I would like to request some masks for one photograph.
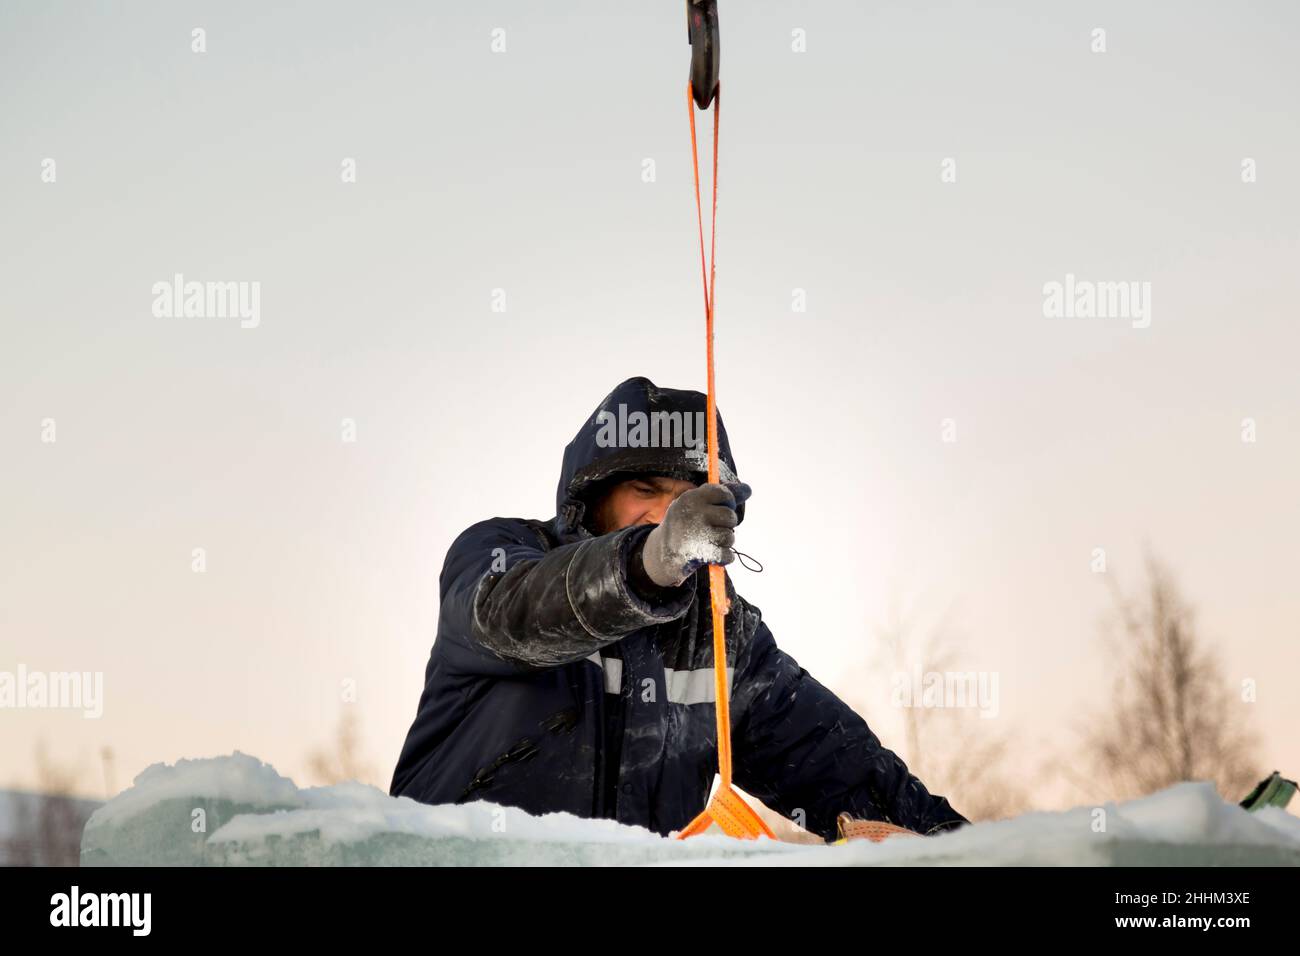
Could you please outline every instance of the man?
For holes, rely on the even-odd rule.
[[[725,430],[718,415],[720,484],[707,484],[704,394],[657,387],[645,377],[629,378],[607,396],[565,450],[554,519],[493,518],[471,526],[452,543],[442,573],[439,623],[419,706],[394,773],[390,792],[434,804],[483,799],[538,814],[559,811],[639,825],[665,835],[679,830],[704,808],[718,767],[708,563],[731,563],[735,528],[743,519],[750,486],[739,482]],[[734,781],[736,785],[825,839],[835,839],[840,813],[931,834],[967,823],[942,797],[931,795],[856,713],[778,648],[758,609],[736,594],[729,579],[725,639],[730,685]]]

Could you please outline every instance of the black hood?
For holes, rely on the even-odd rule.
[[[586,493],[593,485],[617,474],[654,473],[701,484],[707,480],[707,395],[696,391],[660,388],[645,377],[633,377],[621,383],[603,399],[565,449],[557,494],[556,533],[564,540],[578,534],[587,504]],[[739,481],[721,413],[718,409],[719,478],[723,482]],[[743,521],[744,505],[738,505],[738,517]]]

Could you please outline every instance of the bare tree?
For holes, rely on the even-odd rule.
[[[371,784],[377,776],[374,767],[361,756],[359,721],[353,704],[345,706],[337,726],[333,749],[318,749],[309,754],[308,765],[313,775],[320,784],[334,784],[347,781],[358,781]]]
[[[80,769],[74,766],[59,765],[50,758],[43,741],[38,746],[36,756],[38,785],[45,796],[41,803],[36,834],[44,856],[43,862],[47,865],[62,866],[79,865],[81,836],[87,816],[72,795],[82,774]]]
[[[1135,597],[1125,597],[1111,581],[1111,590],[1116,602],[1120,641],[1108,641],[1120,665],[1108,711],[1095,717],[1091,729],[1084,732],[1085,752],[1092,772],[1090,777],[1104,785],[1106,799],[1129,798],[1157,791],[1180,781],[1209,780],[1227,800],[1240,800],[1261,774],[1256,754],[1257,738],[1247,725],[1247,705],[1237,687],[1223,674],[1216,655],[1197,632],[1192,612],[1166,568],[1148,553],[1145,593]]]
[[[14,791],[7,795],[11,814],[8,834],[0,851],[0,864],[7,866],[28,867],[37,865],[40,861],[37,842],[38,827],[36,821],[39,815],[40,795]]]
[[[100,754],[104,773],[106,799],[111,799],[117,794],[115,768],[115,754],[111,746],[106,745],[101,748]]]
[[[1013,755],[1013,729],[998,731],[972,707],[925,706],[912,699],[901,710],[903,733],[901,744],[892,746],[908,764],[909,771],[920,779],[931,792],[947,796],[954,807],[971,821],[998,819],[1016,815],[1030,808],[1030,795],[1008,766]],[[908,679],[915,672],[960,675],[964,671],[956,666],[964,644],[954,625],[951,604],[927,625],[918,620],[920,613],[915,607],[904,611],[895,600],[886,624],[876,630],[882,647],[870,669],[891,668],[897,680]],[[865,715],[865,694],[860,692],[854,698],[854,708]]]
[[[79,863],[81,834],[91,810],[86,801],[79,801],[72,795],[82,774],[76,766],[56,763],[49,755],[45,742],[40,741],[35,752],[37,791],[28,793],[16,791],[9,795],[12,814],[11,830],[0,851],[0,857],[7,866],[74,866]]]
[[[991,729],[988,722],[970,709],[934,708],[911,706],[902,708],[903,736],[902,746],[890,746],[906,760],[910,772],[921,780],[931,792],[948,796],[954,807],[971,821],[1005,818],[1029,810],[1028,794],[1005,768],[1011,756],[1012,731],[997,733]],[[929,628],[924,643],[914,634],[916,624],[894,604],[889,623],[878,631],[883,646],[879,661],[896,672],[909,672],[909,664],[924,662],[926,671],[951,671],[960,645],[951,622],[950,607]],[[821,839],[737,788],[782,842],[821,843]],[[852,681],[856,691],[841,697],[865,718],[868,709],[864,705],[871,694],[862,691],[878,673],[880,665],[866,665],[861,679]]]

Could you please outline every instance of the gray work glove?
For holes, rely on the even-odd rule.
[[[643,546],[642,563],[648,577],[660,587],[677,587],[704,564],[728,564],[734,560],[734,529],[738,523],[737,505],[747,500],[752,492],[750,486],[741,482],[704,484],[682,494],[669,507],[662,522],[647,536]]]

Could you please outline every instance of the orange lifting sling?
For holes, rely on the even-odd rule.
[[[760,835],[775,839],[774,834],[756,813],[732,787],[731,731],[724,631],[724,617],[728,610],[723,565],[711,564],[709,570],[712,617],[716,713],[720,785],[705,809],[677,834],[677,840],[701,834],[715,822],[728,836],[753,840]],[[720,113],[720,83],[713,86],[714,129],[713,134],[713,192],[710,249],[707,270],[705,262],[695,118],[697,100],[691,82],[687,87],[692,152],[706,318],[708,482],[719,482],[717,420],[715,395],[713,335],[716,267],[716,236],[718,141]]]

